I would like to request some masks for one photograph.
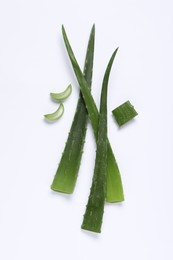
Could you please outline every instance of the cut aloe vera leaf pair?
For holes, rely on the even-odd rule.
[[[107,102],[108,82],[111,69],[114,59],[116,55],[117,48],[111,57],[111,58],[108,64],[105,72],[103,81],[102,86],[100,102],[100,111],[98,127],[97,147],[96,152],[95,165],[93,179],[89,197],[82,225],[82,229],[83,229],[99,233],[101,232],[102,221],[103,219],[104,208],[106,193],[106,184],[107,162]]]
[[[72,49],[65,31],[65,29],[62,25],[62,30],[64,41],[66,48],[68,54],[77,79],[85,102],[93,129],[96,140],[97,140],[98,127],[99,113],[97,107],[89,89],[88,83],[84,77],[76,59]],[[107,151],[107,182],[106,197],[106,201],[111,202],[119,202],[124,200],[124,197],[122,183],[120,174],[118,166],[113,153],[112,149],[108,140],[107,141],[107,146],[108,144]]]
[[[50,93],[50,94],[53,99],[57,101],[61,101],[67,99],[70,95],[72,91],[72,85],[70,84],[63,92],[57,93]],[[63,115],[64,111],[64,106],[61,102],[57,110],[54,112],[53,113],[44,115],[45,118],[51,121],[55,121],[57,120]]]

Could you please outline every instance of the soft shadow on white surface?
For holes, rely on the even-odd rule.
[[[46,124],[53,124],[57,123],[58,120],[61,120],[59,119],[53,121],[52,119],[52,121],[47,119],[47,118],[44,117],[43,120]]]
[[[81,232],[90,237],[94,239],[99,239],[99,238],[101,234],[89,231],[82,229],[81,228]]]
[[[74,194],[67,194],[60,192],[56,192],[52,190],[50,192],[51,196],[64,198],[65,199],[69,201],[73,199],[72,196]]]
[[[119,202],[113,203],[105,202],[105,205],[109,207],[109,206],[118,207],[120,208],[124,206],[124,200],[123,202]]]

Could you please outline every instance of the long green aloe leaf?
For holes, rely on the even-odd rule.
[[[52,190],[72,194],[75,186],[79,168],[82,155],[82,152],[85,139],[86,131],[86,127],[88,116],[86,108],[85,103],[80,92],[80,94],[75,114],[71,127],[62,157],[51,187]],[[83,75],[87,83],[88,88],[91,88],[94,51],[95,30],[95,26],[93,25],[90,35],[86,56],[85,62],[84,71]]]
[[[104,77],[102,87],[100,105],[100,109],[98,129],[97,147],[95,164],[93,180],[91,189],[82,225],[82,229],[84,229],[95,232],[100,233],[101,231],[102,221],[103,217],[105,200],[106,194],[106,184],[107,162],[107,96],[108,82],[111,69],[117,50],[115,50],[108,64]]]
[[[88,83],[87,82],[84,77],[75,57],[67,36],[65,30],[64,26],[62,26],[62,32],[66,48],[71,62],[78,81],[88,112],[90,119],[94,132],[97,141],[98,125],[98,123],[99,113],[94,100],[89,89]],[[120,174],[118,166],[116,161],[110,144],[108,140],[107,155],[107,182],[106,197],[106,201],[109,202],[119,202],[124,200],[124,197],[122,183]]]

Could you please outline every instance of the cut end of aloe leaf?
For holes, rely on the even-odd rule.
[[[62,103],[61,102],[57,110],[54,112],[50,114],[45,114],[44,117],[49,120],[52,121],[56,121],[57,120],[63,115],[64,111],[64,107]]]
[[[101,229],[97,229],[85,226],[83,223],[81,226],[81,230],[82,229],[88,232],[92,232],[100,234],[101,233]]]
[[[124,197],[120,197],[119,200],[116,196],[116,201],[113,197],[112,199],[110,198],[106,198],[105,202],[106,200],[106,202],[111,204],[114,203],[121,203],[125,201]]]
[[[125,124],[135,117],[135,116],[139,115],[138,114],[134,108],[134,106],[129,102],[131,101],[126,101],[126,102],[116,108],[112,111],[113,115],[119,126],[121,126]]]
[[[55,187],[53,183],[50,187],[52,191],[53,189],[54,192],[58,192],[68,194],[72,194],[73,193],[73,189],[68,189],[68,187],[58,187],[58,185],[55,185]]]
[[[72,91],[72,85],[71,84],[69,85],[68,86],[63,92],[57,93],[50,93],[51,97],[55,100],[60,101],[67,99],[70,95]]]

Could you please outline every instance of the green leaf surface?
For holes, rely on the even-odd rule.
[[[82,93],[85,104],[87,108],[90,119],[93,129],[96,140],[97,140],[98,127],[99,113],[94,100],[89,89],[88,83],[83,75],[75,57],[67,36],[63,25],[62,27],[62,31],[65,44],[69,57],[71,62]],[[107,155],[107,182],[106,197],[106,201],[109,202],[119,202],[124,200],[123,188],[120,174],[118,166],[116,161],[111,147],[109,142],[108,140]]]
[[[97,146],[96,153],[95,166],[93,180],[89,198],[84,217],[82,225],[82,229],[84,229],[95,232],[100,233],[101,231],[102,221],[103,217],[105,200],[106,194],[106,184],[107,162],[107,97],[108,81],[111,69],[117,50],[116,50],[111,57],[106,70],[103,81],[101,94],[99,119],[98,130]]]
[[[119,126],[121,126],[125,124],[135,117],[135,116],[139,115],[138,114],[134,108],[134,106],[129,102],[131,101],[126,101],[126,102],[116,108],[112,111],[113,115],[117,122]]]
[[[82,96],[80,92],[76,110],[71,127],[68,137],[61,159],[56,173],[53,181],[51,187],[52,190],[70,194],[73,193],[75,186],[76,182],[81,161],[84,142],[85,141],[86,129],[88,119],[88,115],[84,101]],[[93,66],[94,50],[95,30],[95,26],[93,26],[90,35],[87,50],[84,69],[83,75],[87,82],[89,88],[91,88]]]

